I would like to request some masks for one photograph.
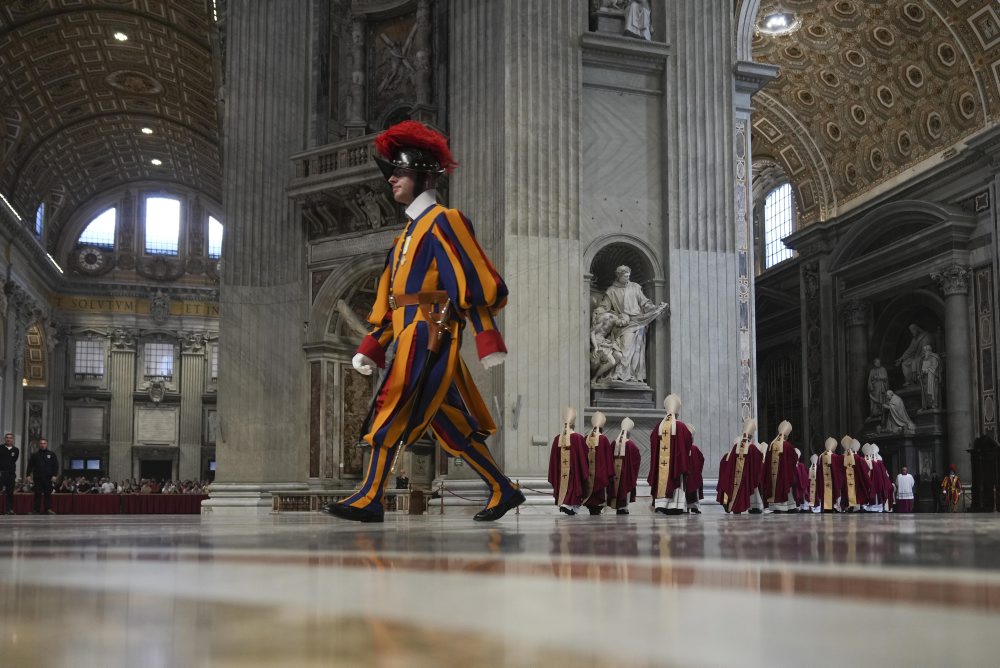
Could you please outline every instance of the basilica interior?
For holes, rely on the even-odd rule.
[[[27,666],[348,666],[729,665],[733,664],[996,665],[1000,590],[1000,448],[997,422],[1000,226],[1000,1],[980,0],[8,0],[0,8],[0,424],[14,438],[16,499],[0,517],[0,664]],[[375,161],[377,134],[410,119],[445,133],[459,166],[436,185],[441,202],[462,212],[510,291],[496,322],[509,351],[502,365],[484,369],[470,334],[461,350],[496,427],[485,446],[528,500],[495,523],[472,521],[490,493],[468,460],[451,455],[429,430],[394,460],[384,524],[348,523],[320,511],[362,486],[374,454],[362,436],[384,376],[358,374],[353,358],[366,334],[387,254],[408,221]],[[725,491],[727,462],[742,438],[766,450],[785,420],[802,468],[832,440],[871,446],[892,480],[910,471],[913,512],[735,514]],[[581,434],[602,414],[612,441],[626,425],[639,453],[637,490],[628,513],[564,514],[548,467],[569,406]],[[668,394],[705,459],[699,512],[667,517],[654,511],[653,456]],[[52,515],[40,514],[28,464],[43,440],[59,462]]]

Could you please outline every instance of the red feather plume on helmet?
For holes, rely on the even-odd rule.
[[[408,147],[422,149],[431,153],[446,173],[450,173],[458,164],[454,159],[450,151],[447,138],[438,132],[417,121],[407,120],[394,125],[375,137],[375,148],[379,155],[386,159],[392,159],[398,150]]]

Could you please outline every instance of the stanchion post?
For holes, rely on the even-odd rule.
[[[517,506],[515,509],[515,515],[519,515],[520,514],[519,510],[521,506]],[[521,488],[519,479],[516,479],[516,484],[519,490]]]
[[[443,477],[441,481],[440,494],[440,515],[444,516],[444,505],[445,485],[445,481]]]

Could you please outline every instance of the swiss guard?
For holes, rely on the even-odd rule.
[[[352,496],[324,508],[328,513],[343,519],[364,522],[383,522],[383,491],[395,461],[405,448],[430,429],[443,448],[452,456],[460,457],[488,484],[490,495],[485,508],[473,517],[480,522],[496,520],[525,501],[523,494],[500,470],[485,442],[497,429],[460,353],[462,334],[467,322],[473,326],[478,356],[487,369],[504,362],[507,352],[494,318],[507,302],[508,288],[474,237],[472,226],[461,212],[439,204],[435,180],[457,167],[444,136],[419,122],[404,121],[379,134],[375,140],[376,162],[389,183],[395,200],[405,206],[406,225],[389,250],[368,320],[374,329],[365,337],[352,361],[356,371],[369,376],[375,367],[385,368],[385,376],[364,426],[363,439],[372,446],[372,454],[360,488]],[[386,352],[394,346],[391,362],[386,363]]]

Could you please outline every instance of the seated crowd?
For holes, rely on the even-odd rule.
[[[85,494],[206,494],[210,482],[197,480],[172,481],[163,481],[152,479],[129,479],[115,482],[106,477],[89,479],[83,476],[75,477],[65,476],[54,487],[54,493]],[[30,476],[16,480],[16,492],[33,493],[33,481]]]

